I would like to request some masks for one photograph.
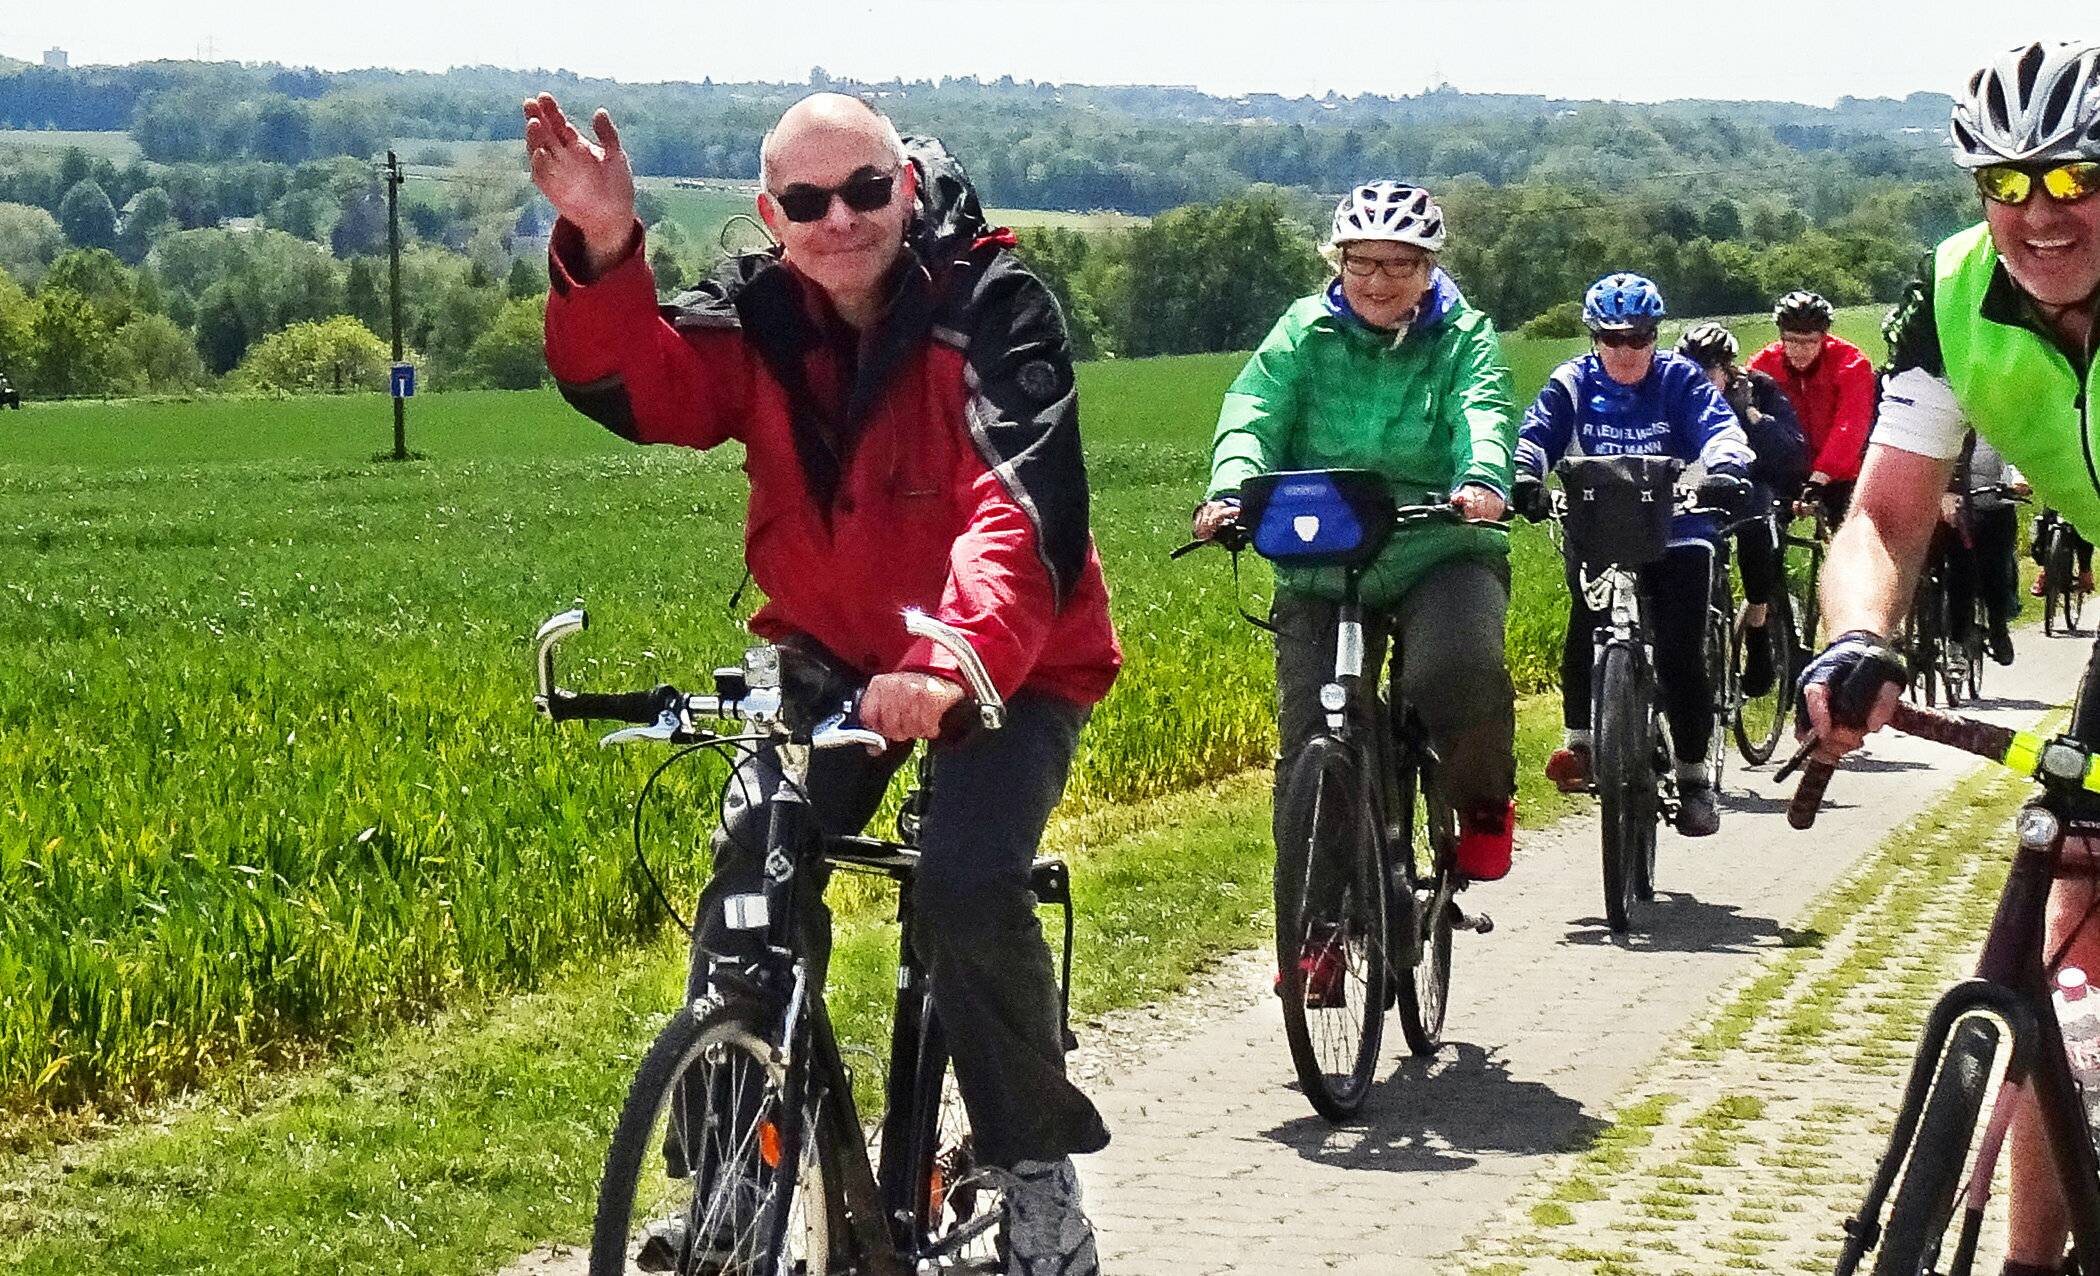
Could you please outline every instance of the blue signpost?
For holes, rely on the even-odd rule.
[[[403,399],[413,397],[415,390],[415,366],[409,363],[394,363],[391,370],[391,392],[394,399]]]

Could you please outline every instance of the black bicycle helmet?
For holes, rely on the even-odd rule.
[[[1833,322],[1833,308],[1827,300],[1815,292],[1797,289],[1780,298],[1773,311],[1774,322],[1783,331],[1810,332],[1828,332]]]
[[[1698,363],[1703,369],[1733,364],[1739,353],[1739,344],[1728,328],[1718,322],[1706,321],[1695,325],[1686,331],[1677,343],[1676,351]]]

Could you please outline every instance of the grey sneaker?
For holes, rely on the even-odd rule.
[[[1720,815],[1716,802],[1715,790],[1711,783],[1703,781],[1681,781],[1679,795],[1679,808],[1676,819],[1676,828],[1681,835],[1689,837],[1702,837],[1714,835],[1720,827]]]
[[[1003,1191],[1002,1240],[1006,1255],[1005,1276],[1099,1276],[1100,1271],[1093,1228],[1082,1209],[1080,1183],[1070,1157],[1052,1161],[1020,1161],[1010,1170],[989,1171]]]

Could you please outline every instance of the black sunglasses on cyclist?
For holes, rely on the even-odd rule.
[[[804,183],[792,184],[772,196],[785,217],[791,222],[806,223],[819,220],[827,214],[834,196],[842,200],[850,210],[864,213],[876,211],[890,205],[899,171],[880,172],[870,166],[859,170],[838,187],[821,187]]]
[[[1657,331],[1652,329],[1606,330],[1593,333],[1593,338],[1598,344],[1615,349],[1635,349],[1651,346],[1657,341]]]
[[[1979,193],[1988,200],[2010,206],[2023,205],[2030,200],[2038,187],[2059,203],[2076,203],[2100,192],[2100,161],[2087,160],[2067,163],[2044,169],[2006,164],[1984,166],[1975,171],[1974,178]]]

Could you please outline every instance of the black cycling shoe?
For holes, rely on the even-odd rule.
[[[1769,629],[1765,626],[1752,626],[1745,629],[1745,660],[1741,684],[1744,695],[1754,699],[1768,694],[1775,684],[1775,669],[1772,655]]]
[[[1679,806],[1675,821],[1676,830],[1685,837],[1706,837],[1717,833],[1720,826],[1720,815],[1717,807],[1714,786],[1704,781],[1680,783]]]
[[[2004,622],[1993,623],[1990,629],[1988,639],[1989,654],[1994,662],[2002,666],[2010,666],[2014,660],[2014,649],[2008,626]]]

